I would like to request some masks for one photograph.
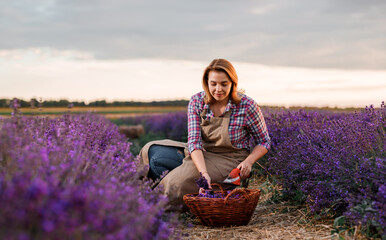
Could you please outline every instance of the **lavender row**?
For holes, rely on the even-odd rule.
[[[386,187],[385,183],[386,175],[386,108],[383,102],[380,108],[368,107],[362,111],[354,113],[329,113],[314,111],[297,111],[267,112],[265,116],[269,130],[273,140],[272,150],[269,154],[267,160],[268,170],[279,178],[284,189],[283,194],[288,199],[307,203],[311,213],[333,217],[343,216],[350,224],[366,226],[369,230],[376,234],[385,234],[386,222]]]
[[[136,171],[138,160],[130,153],[130,144],[119,134],[116,126],[104,118],[94,115],[66,115],[56,119],[15,116],[9,119],[1,119],[0,130],[0,206],[0,239],[168,239],[173,232],[174,216],[165,217],[166,199],[158,191],[151,191],[150,183],[139,179],[139,175]]]

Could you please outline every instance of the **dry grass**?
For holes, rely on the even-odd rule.
[[[285,203],[273,204],[266,202],[270,198],[270,194],[261,195],[260,201],[248,225],[246,226],[217,228],[205,226],[190,213],[185,213],[180,216],[184,223],[181,228],[182,239],[239,239],[326,239],[333,239],[337,237],[330,234],[333,227],[333,220],[316,221],[309,218],[304,211],[305,207],[295,206],[291,206]],[[252,182],[249,188],[258,188],[262,182]]]

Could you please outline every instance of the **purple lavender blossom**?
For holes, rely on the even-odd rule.
[[[195,179],[195,181],[198,187],[207,190],[209,189],[209,185],[207,179],[203,176],[201,172],[200,173],[200,177]]]
[[[0,239],[55,239],[59,237],[65,239],[75,239],[80,237],[86,239],[167,239],[173,234],[175,223],[175,216],[165,212],[167,200],[158,190],[151,191],[151,183],[140,179],[136,169],[139,160],[130,153],[130,144],[119,133],[117,127],[105,118],[91,114],[67,115],[54,119],[35,117],[22,117],[3,119],[0,130],[0,205],[5,207],[0,208]]]

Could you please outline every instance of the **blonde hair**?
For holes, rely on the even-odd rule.
[[[214,59],[206,68],[204,72],[202,82],[204,91],[206,92],[204,99],[205,103],[208,104],[214,103],[216,101],[210,93],[208,83],[208,76],[210,71],[214,71],[223,72],[227,75],[232,84],[230,93],[229,93],[231,101],[235,104],[239,104],[241,100],[241,99],[238,93],[242,91],[237,90],[238,78],[236,71],[231,63],[225,59]]]

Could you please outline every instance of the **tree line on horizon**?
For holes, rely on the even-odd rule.
[[[83,101],[71,101],[63,99],[59,100],[38,100],[33,98],[28,101],[22,99],[18,99],[19,104],[21,108],[29,107],[33,108],[42,107],[104,107],[127,106],[187,106],[189,101],[190,100],[176,100],[154,101],[149,102],[133,101],[117,101],[109,102],[105,100],[99,100],[86,103]],[[7,108],[11,106],[12,99],[0,99],[0,107]]]
[[[18,103],[18,107],[25,108],[31,108],[54,107],[69,107],[67,108],[75,107],[112,107],[139,106],[182,106],[187,107],[190,100],[175,100],[153,101],[149,102],[133,101],[115,101],[109,102],[105,100],[98,100],[87,103],[83,101],[70,101],[65,99],[57,100],[46,100],[44,101],[40,99],[32,98],[28,101],[21,99],[16,98],[12,99],[0,99],[0,108],[12,108],[11,103],[16,99]],[[300,106],[291,106],[287,109],[306,109],[304,110],[320,109],[342,111],[340,110],[351,111],[356,111],[362,109],[357,107],[348,107],[344,108],[334,107],[322,107]],[[283,106],[261,105],[259,107],[268,108],[284,108]]]

